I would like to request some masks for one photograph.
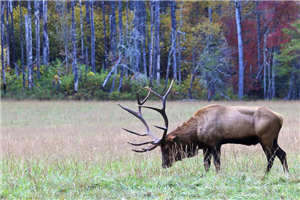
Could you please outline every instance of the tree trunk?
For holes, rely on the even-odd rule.
[[[90,0],[91,11],[90,16],[91,14],[91,58],[92,72],[96,73],[95,58],[95,36],[94,23],[93,6],[93,0]]]
[[[257,60],[258,72],[256,76],[256,79],[259,79],[261,73],[263,69],[263,68],[261,64],[261,47],[260,49],[261,40],[260,35],[261,37],[260,22],[260,14],[258,10],[258,6],[259,2],[257,0],[256,5],[256,15],[257,31]]]
[[[105,1],[102,1],[101,8],[102,6],[102,19],[103,27],[104,43],[104,54],[103,65],[105,71],[107,68],[107,57],[108,49],[107,40],[106,29],[105,10]]]
[[[85,1],[86,15],[86,25],[87,25],[86,29],[87,33],[89,32],[90,28],[90,4],[88,0]],[[89,60],[89,45],[86,45],[85,54],[85,60],[86,68],[89,68],[90,63]],[[90,36],[91,35],[87,34],[86,39],[86,44],[90,44]]]
[[[156,80],[158,86],[160,83],[160,70],[161,72],[160,65],[160,32],[160,1],[156,1],[155,4],[155,39],[156,57]]]
[[[47,6],[48,2],[47,0],[43,0],[43,63],[44,65],[48,65],[49,59],[49,41],[47,28],[48,16]]]
[[[14,65],[15,69],[15,73],[18,78],[19,73],[18,66],[16,62],[16,50],[15,45],[16,47],[15,42],[14,30],[14,26],[13,9],[13,1],[11,0],[9,0],[9,10],[11,22],[10,23],[10,34],[12,49],[11,53],[12,53],[11,59],[11,63]]]
[[[80,14],[80,30],[81,36],[80,34],[81,46],[81,63],[84,63],[85,59],[85,53],[84,38],[83,22],[82,9],[82,2],[83,1],[79,0]]]
[[[10,58],[10,32],[9,17],[9,2],[6,2],[6,42],[7,46],[6,50],[7,62],[7,66],[11,67]]]
[[[63,24],[64,22],[63,26],[64,32],[64,45],[65,57],[66,69],[65,69],[68,74],[69,72],[69,51],[68,47],[69,41],[69,31],[68,33],[69,29],[68,24],[66,19],[64,19]],[[66,15],[68,14],[68,10],[66,8],[64,3],[63,6],[63,10],[64,10],[63,14]],[[68,5],[68,2],[67,3]]]
[[[267,42],[268,30],[264,33],[263,48],[263,81],[264,95],[264,99],[268,98],[267,97],[267,50],[268,52],[267,47]]]
[[[191,100],[193,98],[192,94],[192,90],[193,82],[194,82],[197,71],[196,62],[196,58],[194,57],[196,57],[195,53],[195,49],[193,49],[192,54],[192,62],[193,70],[191,74],[190,86],[188,90],[188,95]]]
[[[183,26],[183,13],[182,15],[183,5],[185,3],[181,2],[180,9],[180,17],[179,28],[178,32],[180,33],[178,36],[178,45],[177,43],[178,51],[177,49],[178,54],[178,58],[177,62],[178,68],[178,82],[180,85],[182,80],[181,69],[181,65],[182,55],[181,38],[181,30]]]
[[[115,6],[115,2],[110,2],[111,4],[111,8],[110,25],[110,40],[111,44],[110,51],[111,49],[112,60],[115,61],[116,57],[116,49],[117,44],[116,43],[117,39],[116,32],[116,21]],[[114,89],[115,85],[115,81],[117,73],[117,68],[115,68],[114,73],[113,79],[110,91],[110,94]]]
[[[276,84],[275,86],[276,80],[275,82],[276,75],[276,71],[277,63],[276,56],[275,56],[277,52],[278,54],[278,50],[276,47],[273,54],[272,69],[272,88],[271,97],[272,99],[276,97]]]
[[[23,84],[23,88],[27,87],[26,86],[26,77],[24,61],[24,44],[22,39],[20,41],[21,57],[21,66],[22,72]],[[20,21],[19,26],[20,30],[20,34],[19,37],[21,38],[25,37],[24,36],[23,25],[23,16],[21,4],[21,0],[19,0],[19,7]]]
[[[28,1],[27,3],[27,7],[28,13],[25,17],[25,21],[26,37],[26,43],[27,49],[26,47],[27,57],[28,75],[28,85],[29,89],[32,89],[33,85],[32,70],[32,36],[31,19],[31,1]]]
[[[35,1],[34,3],[35,15],[35,25],[36,41],[36,57],[37,73],[37,78],[40,79],[40,20],[39,22],[40,16],[39,12],[40,8],[40,3],[39,1]]]
[[[122,2],[123,1],[119,0],[118,8],[119,20],[119,45],[122,46],[123,46],[123,31],[122,14]],[[122,65],[121,72],[119,82],[118,92],[120,92],[122,87],[123,76],[124,74],[124,68]],[[123,51],[122,48],[119,48],[119,55],[120,57]]]
[[[2,75],[2,80],[4,95],[6,92],[6,80],[5,69],[6,71],[4,60],[4,33],[5,35],[4,31],[4,27],[5,29],[4,24],[4,2],[0,2],[1,4],[1,59]]]
[[[238,44],[239,60],[239,71],[238,90],[238,95],[239,99],[242,99],[244,95],[244,68],[243,49],[243,43],[242,36],[241,17],[241,13],[240,2],[237,0],[235,2],[235,9],[237,29]]]
[[[143,70],[146,77],[147,75],[147,66],[146,49],[146,28],[147,18],[145,14],[143,15],[141,15],[141,19],[139,20],[141,20],[140,24],[141,22],[140,28],[141,26],[141,31],[140,31],[142,35],[142,46],[143,58],[142,56],[143,60]],[[141,2],[141,12],[143,13],[147,13],[145,3],[145,1],[141,1],[140,4]]]
[[[77,59],[77,55],[76,48],[77,50],[76,41],[76,29],[75,14],[74,9],[75,5],[75,1],[73,1],[71,2],[72,16],[72,36],[73,54],[73,61],[72,65],[74,77],[74,91],[77,92],[78,90],[78,76]]]
[[[115,2],[111,1],[113,2],[110,2],[111,6],[110,23],[110,51],[112,55],[112,60],[115,60],[116,56],[116,39],[117,41],[116,34],[116,23],[115,6]]]
[[[173,50],[173,55],[172,53],[173,61],[173,79],[176,80],[177,80],[177,68],[176,47],[177,49],[176,44],[177,31],[176,14],[176,2],[177,1],[173,0],[171,4],[171,13],[172,29],[172,40],[171,38],[172,43],[171,43]]]
[[[154,35],[153,31],[154,21],[154,4],[155,4],[153,0],[152,0],[150,4],[151,4],[150,11],[150,26],[151,26],[150,30],[151,38],[149,46],[150,47],[149,52],[149,72],[150,86],[152,86],[153,72],[153,57]]]

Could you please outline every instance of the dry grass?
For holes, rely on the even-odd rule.
[[[131,116],[120,109],[117,105],[120,102],[41,102],[37,101],[15,102],[8,101],[0,103],[2,107],[1,112],[2,119],[1,124],[1,143],[3,156],[12,155],[20,157],[31,157],[56,158],[76,157],[91,160],[102,158],[106,159],[113,158],[117,158],[121,156],[134,156],[126,142],[138,140],[139,138],[129,135],[120,129],[124,127],[134,130],[144,131],[144,126]],[[284,124],[279,137],[279,144],[286,152],[299,152],[300,148],[300,103],[296,101],[290,102],[275,102],[258,101],[254,102],[213,102],[218,104],[237,105],[260,106],[266,106],[279,113],[284,116]],[[170,130],[174,129],[187,119],[200,108],[208,104],[207,102],[179,102],[169,102],[167,110],[170,122]],[[259,144],[256,148],[237,145],[225,145],[224,151],[261,151]],[[150,124],[161,124],[162,121],[159,115],[150,111],[146,111],[144,115],[146,116]],[[122,104],[135,109],[135,102],[121,102]],[[150,104],[155,104],[159,105],[159,102],[150,102]]]
[[[287,152],[290,171],[290,177],[285,177],[277,158],[268,178],[263,179],[266,162],[265,156],[260,146],[225,145],[222,149],[222,161],[221,172],[217,177],[214,170],[205,175],[202,162],[202,155],[176,163],[172,168],[165,170],[161,168],[160,150],[139,155],[132,152],[127,142],[139,140],[136,136],[127,135],[120,127],[124,127],[135,130],[144,131],[143,125],[134,118],[117,107],[118,102],[75,102],[3,101],[1,105],[1,144],[0,177],[3,182],[0,188],[0,199],[130,199],[258,199],[297,199],[300,195],[300,168],[299,164],[300,136],[299,126],[300,122],[300,102],[295,101],[291,102],[278,101],[274,102],[257,101],[253,102],[213,102],[220,104],[258,106],[266,106],[284,116],[284,124],[279,136],[279,145]],[[208,104],[207,102],[178,102],[168,102],[167,111],[170,123],[170,130],[175,128],[189,118],[200,108]],[[145,115],[150,124],[158,125],[162,123],[161,117],[156,113],[149,111],[145,111]],[[127,107],[135,108],[135,102],[120,102]],[[152,104],[159,105],[159,102],[148,102]]]

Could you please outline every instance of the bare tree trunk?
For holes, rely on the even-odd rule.
[[[142,35],[142,44],[143,58],[142,56],[143,62],[143,70],[146,77],[147,75],[147,66],[146,49],[146,27],[147,19],[146,15],[142,15],[141,20],[140,18],[141,22],[141,31],[140,31]],[[141,12],[146,13],[146,10],[145,1],[141,1]]]
[[[160,32],[160,1],[156,1],[155,4],[155,36],[156,60],[156,81],[159,86],[160,83],[160,70],[161,72],[160,65]]]
[[[122,13],[122,2],[123,1],[119,0],[118,8],[119,20],[119,45],[122,46],[123,46],[123,30]],[[123,78],[124,72],[124,68],[122,65],[121,72],[119,82],[118,92],[120,92],[121,91]],[[120,47],[119,49],[119,56],[121,56],[121,55],[123,51],[123,49],[122,51]]]
[[[176,14],[176,2],[177,1],[173,0],[171,4],[171,13],[172,29],[172,40],[171,38],[172,43],[171,43],[173,50],[173,55],[172,53],[173,61],[173,79],[176,80],[177,80],[177,68],[176,47],[177,49],[176,45],[177,31]]]
[[[261,50],[260,46],[261,42],[260,34],[261,36],[260,23],[260,14],[258,10],[258,6],[259,2],[257,0],[256,5],[256,15],[257,31],[257,60],[258,72],[256,76],[256,80],[257,78],[258,80],[263,69],[262,65],[261,64]]]
[[[87,32],[90,31],[90,5],[88,0],[85,1],[86,15],[86,22],[87,26],[86,28]],[[89,56],[89,45],[86,45],[85,54],[85,60],[86,68],[89,68],[90,64],[89,58],[88,54]],[[90,44],[90,36],[91,35],[87,34],[86,39],[86,44]]]
[[[276,54],[278,51],[276,47],[274,52],[273,56],[272,67],[272,88],[271,97],[272,99],[276,97],[276,84],[275,86],[276,80],[275,82],[276,76],[276,71],[277,63],[276,56],[274,54]]]
[[[90,15],[91,13],[91,58],[92,72],[96,73],[95,58],[95,37],[94,22],[93,7],[93,0],[90,0],[91,11]]]
[[[115,6],[115,2],[110,2],[111,4],[111,8],[110,25],[110,38],[111,46],[110,48],[113,62],[116,58],[116,49],[117,44],[116,43],[117,39],[116,32],[116,21]],[[113,79],[110,91],[110,93],[113,92],[113,91],[115,87],[115,81],[117,74],[117,68],[115,68]]]
[[[49,41],[47,28],[48,16],[47,6],[48,2],[47,0],[43,0],[43,63],[44,65],[48,65],[49,59]]]
[[[182,15],[183,5],[185,3],[181,2],[180,9],[180,17],[179,28],[178,32],[180,33],[178,36],[178,45],[177,43],[178,51],[177,49],[178,55],[178,62],[177,60],[178,68],[178,82],[180,85],[182,80],[181,71],[181,65],[182,55],[181,38],[181,29],[183,26],[183,13]]]
[[[20,41],[21,57],[21,66],[22,72],[23,84],[23,88],[25,88],[26,84],[26,77],[24,61],[24,44],[22,39]],[[23,16],[21,4],[21,0],[19,0],[19,7],[20,21],[19,26],[20,30],[20,34],[19,37],[21,38],[23,38],[24,34],[23,27]]]
[[[152,86],[153,72],[153,54],[154,38],[153,28],[154,24],[154,4],[155,4],[153,0],[151,2],[150,13],[151,17],[150,15],[150,26],[151,26],[150,30],[151,38],[149,46],[150,46],[149,55],[149,70],[150,86]]]
[[[106,29],[105,10],[105,1],[102,1],[102,5],[101,3],[102,9],[102,19],[103,27],[104,43],[104,54],[103,65],[105,71],[107,68],[107,61],[108,47],[107,40]]]
[[[78,76],[77,59],[77,55],[76,48],[77,50],[76,41],[76,30],[75,13],[74,9],[75,5],[75,1],[73,1],[71,2],[72,16],[72,36],[73,54],[73,61],[72,65],[74,77],[74,91],[77,92],[78,90]]]
[[[15,73],[18,78],[19,73],[18,66],[16,62],[16,50],[15,45],[16,47],[15,42],[14,30],[14,26],[13,9],[13,1],[11,0],[9,0],[9,10],[11,22],[10,23],[10,34],[12,50],[11,52],[12,54],[11,59],[11,63],[14,65],[15,69]]]
[[[28,13],[25,17],[25,21],[26,37],[26,43],[27,49],[26,47],[27,57],[28,75],[28,86],[30,90],[33,86],[32,68],[32,36],[31,19],[31,1],[28,1],[27,3],[27,7]]]
[[[3,86],[4,94],[6,93],[6,76],[5,71],[6,69],[4,61],[4,33],[5,35],[4,31],[4,27],[5,29],[4,24],[4,2],[0,2],[1,4],[1,59],[2,75],[2,82]]]
[[[65,57],[66,69],[65,69],[68,74],[69,72],[69,52],[68,48],[69,40],[69,31],[68,33],[69,29],[68,24],[66,19],[63,20],[64,25],[63,23],[64,35],[64,45]],[[65,2],[63,5],[63,12],[64,10],[63,14],[66,15],[68,14],[68,10],[66,9]]]
[[[267,47],[267,42],[268,30],[264,33],[263,48],[263,71],[264,71],[263,75],[263,79],[264,95],[264,99],[268,98],[267,97],[267,76],[266,78],[267,74],[267,50],[268,52]]]
[[[39,22],[40,16],[39,12],[40,8],[40,3],[39,1],[35,1],[34,3],[35,15],[35,26],[36,30],[35,28],[36,36],[36,57],[37,73],[37,78],[40,79],[40,20]]]
[[[83,22],[82,9],[82,2],[83,1],[79,0],[80,14],[80,28],[81,36],[80,34],[81,46],[81,63],[84,63],[85,59],[85,53],[84,38]]]
[[[6,2],[6,42],[7,46],[6,50],[7,62],[7,66],[11,67],[10,58],[10,34],[9,19],[9,2]]]
[[[242,99],[244,95],[244,67],[243,48],[243,41],[242,37],[241,18],[241,13],[240,2],[237,0],[235,2],[236,17],[237,31],[238,43],[239,61],[239,72],[238,91],[238,95],[239,99]]]
[[[195,48],[193,48],[192,55],[192,62],[193,70],[191,74],[190,86],[188,90],[188,95],[191,100],[193,98],[192,94],[192,90],[193,82],[194,82],[197,71],[196,62]]]

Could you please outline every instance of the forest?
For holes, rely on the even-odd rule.
[[[156,0],[144,1],[96,1],[92,0],[80,1],[18,1],[10,0],[1,2],[1,99],[46,99],[102,100],[135,99],[135,92],[146,92],[141,89],[148,85],[162,92],[171,80],[176,81],[170,96],[173,99],[192,99],[215,100],[281,99],[290,100],[300,98],[300,4],[296,1],[163,1]]]

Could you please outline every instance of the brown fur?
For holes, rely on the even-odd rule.
[[[260,143],[267,157],[268,162],[267,173],[273,165],[274,156],[277,156],[281,161],[285,172],[288,171],[285,152],[277,145],[278,135],[283,123],[283,118],[278,114],[264,107],[225,106],[219,105],[209,105],[199,110],[188,120],[167,135],[164,142],[161,146],[163,157],[163,167],[169,167],[175,160],[180,160],[185,157],[190,157],[196,155],[198,149],[204,149],[204,160],[205,170],[209,169],[211,156],[214,156],[214,162],[217,172],[220,168],[220,150],[222,144],[233,143],[248,145],[253,145]],[[184,156],[183,153],[190,155],[191,156]]]

